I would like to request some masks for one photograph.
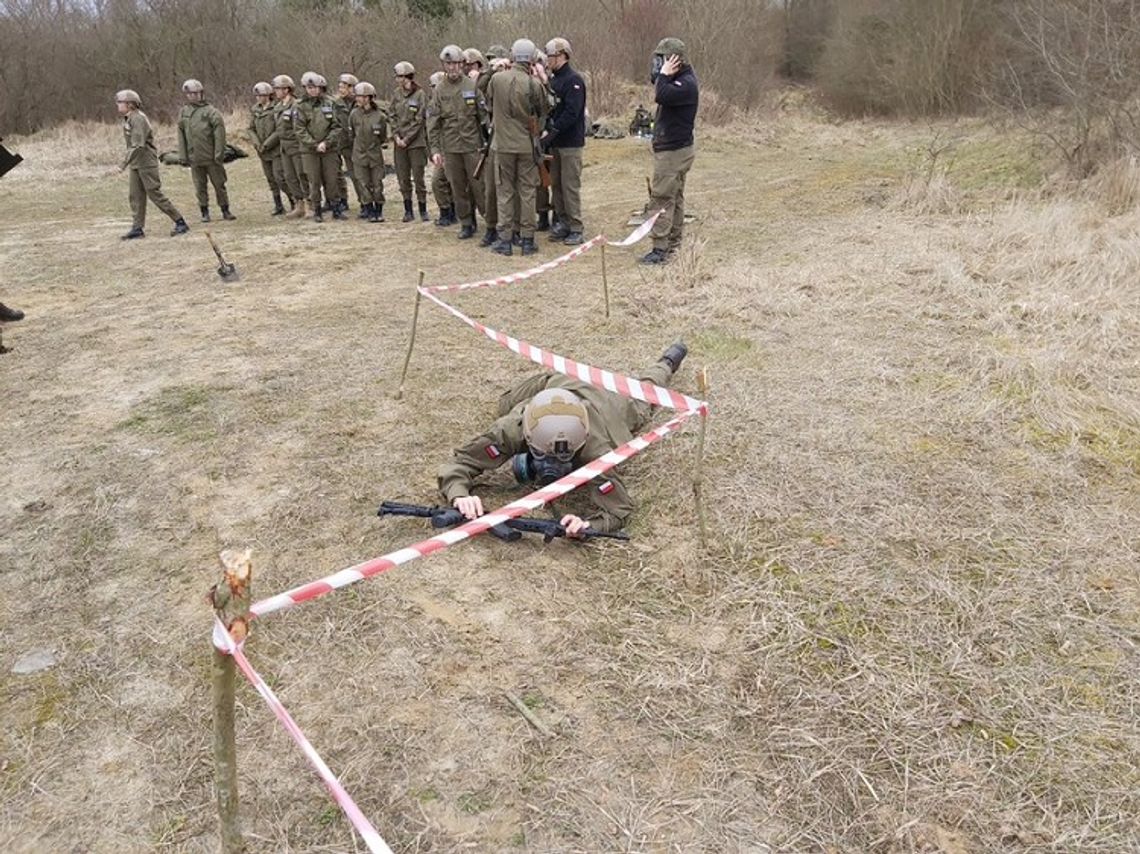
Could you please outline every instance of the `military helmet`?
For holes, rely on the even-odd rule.
[[[370,96],[375,97],[376,93],[375,87],[370,83],[363,81],[355,84],[353,91],[356,96]]]
[[[482,66],[486,66],[487,62],[482,52],[475,48],[468,48],[464,50],[464,61],[469,64],[478,64]]]
[[[344,83],[354,88],[360,81],[356,76],[350,73],[342,73],[338,79],[338,83]]]
[[[415,75],[415,69],[411,62],[401,61],[394,66],[394,75],[402,77],[409,77]]]
[[[684,44],[680,39],[673,37],[668,37],[663,39],[659,42],[654,50],[654,54],[666,57],[673,55],[678,55],[683,61],[686,57],[686,49]]]
[[[526,406],[523,412],[523,426],[524,436],[533,454],[553,455],[568,460],[586,441],[589,428],[588,412],[581,398],[571,391],[559,388],[541,390]]]
[[[450,44],[443,48],[440,54],[440,58],[441,62],[453,62],[462,63],[464,59],[463,51],[458,45]]]
[[[534,43],[528,39],[518,39],[512,44],[511,51],[511,58],[513,62],[528,63],[532,62],[536,51],[536,47]]]
[[[308,71],[303,74],[301,81],[302,86],[316,86],[322,88],[327,88],[327,82],[326,78],[316,72]]]
[[[273,88],[278,89],[284,89],[295,90],[295,84],[292,78],[288,75],[281,74],[274,77],[272,81]]]
[[[545,53],[549,55],[563,54],[569,57],[572,52],[570,42],[564,38],[556,37],[547,42],[545,46]]]
[[[141,98],[135,90],[125,89],[117,92],[115,96],[115,101],[117,102],[132,103],[141,108]]]
[[[443,71],[436,71],[429,76],[429,83],[433,88],[439,85],[440,82],[444,79],[445,75]]]
[[[204,91],[203,85],[199,80],[191,78],[186,80],[182,85],[182,91],[185,93],[199,93]]]
[[[255,84],[253,88],[253,94],[260,96],[269,96],[273,94],[273,88],[270,83],[262,81]]]
[[[534,57],[533,64],[546,65],[548,57],[545,52],[536,48],[534,52]]]
[[[486,58],[490,60],[498,58],[509,58],[509,52],[507,48],[500,44],[496,44],[489,47],[485,53]]]

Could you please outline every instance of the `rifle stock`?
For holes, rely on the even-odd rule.
[[[544,189],[549,189],[551,185],[551,176],[546,162],[548,157],[543,153],[540,140],[541,132],[538,116],[532,115],[528,117],[528,128],[532,141],[532,146],[534,158],[539,174],[541,185]]]
[[[430,519],[433,528],[439,529],[453,527],[468,521],[456,508],[437,506],[424,506],[384,501],[378,511],[377,516],[393,515],[410,516]],[[513,518],[489,529],[495,536],[506,541],[517,541],[525,533],[541,534],[546,542],[567,536],[565,527],[553,520],[548,520],[529,518]],[[582,539],[606,538],[627,541],[631,538],[624,532],[601,532],[587,527],[581,534]]]

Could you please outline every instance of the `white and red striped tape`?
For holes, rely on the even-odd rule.
[[[213,642],[219,650],[232,656],[241,671],[267,703],[286,731],[291,736],[327,787],[336,801],[373,854],[392,854],[391,850],[320,756],[272,690],[252,666],[244,655],[241,645],[236,643],[226,628],[219,619],[215,618]]]

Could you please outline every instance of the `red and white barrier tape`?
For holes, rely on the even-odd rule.
[[[241,645],[237,644],[221,621],[216,618],[213,639],[214,645],[221,651],[232,656],[238,667],[266,702],[287,732],[291,736],[327,787],[331,794],[373,854],[392,854],[391,850],[362,812],[320,756],[272,690],[252,666],[242,651]]]
[[[604,235],[598,235],[563,255],[527,270],[494,278],[458,284],[428,286],[421,290],[426,293],[438,293],[467,290],[509,284],[526,280],[564,265],[580,256],[594,247],[604,243],[610,246],[624,248],[637,243],[649,233],[661,212],[659,211],[621,241],[608,241]]]
[[[680,427],[690,417],[698,413],[698,409],[685,412],[579,468],[557,481],[497,510],[420,542],[257,602],[251,608],[251,614],[260,617],[327,594],[338,589],[384,572],[483,533],[494,526],[539,508],[555,498],[568,493],[604,473]]]

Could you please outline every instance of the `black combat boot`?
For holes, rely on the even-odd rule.
[[[521,233],[517,231],[513,231],[511,237],[511,241],[513,245],[521,247],[522,243]]]
[[[522,238],[521,243],[521,255],[526,256],[535,254],[538,250],[533,237],[529,238]]]
[[[538,214],[536,226],[536,231],[543,232],[550,230],[550,220],[549,211],[543,211]]]
[[[657,265],[666,263],[669,258],[668,251],[655,248],[639,259],[639,263],[646,264]]]
[[[418,207],[420,218],[422,222],[429,222],[430,218],[426,202],[420,200]]]
[[[322,211],[325,209],[320,205],[316,205],[313,210],[312,219],[315,222],[319,223],[323,222],[323,215]]]
[[[139,227],[132,227],[127,233],[121,236],[120,240],[128,240],[139,239],[145,237],[145,234],[143,229]]]
[[[347,204],[339,200],[332,204],[332,216],[334,220],[347,220]]]
[[[372,207],[374,203],[360,203],[360,211],[357,218],[364,220],[369,220],[371,216]],[[346,215],[349,209],[346,201],[341,202]]]
[[[582,232],[570,231],[563,240],[562,243],[569,246],[581,245],[585,241]]]
[[[563,223],[559,221],[551,228],[549,236],[552,241],[562,240],[570,234],[570,229]]]
[[[493,252],[501,255],[510,257],[513,253],[513,247],[511,242],[507,240],[501,240],[492,247]]]
[[[206,223],[210,222],[211,220],[208,206],[200,206],[201,222]]]
[[[403,199],[404,213],[402,220],[405,223],[414,221],[415,217],[413,211],[413,203],[411,199]]]
[[[659,360],[665,362],[674,373],[678,370],[687,354],[687,346],[681,341],[677,341],[668,347]]]
[[[475,236],[476,230],[474,225],[464,224],[461,229],[458,235],[458,239],[461,240],[471,239]]]
[[[372,205],[372,214],[370,218],[370,222],[384,222],[384,218],[382,213],[383,207],[383,202],[374,202]]]
[[[481,246],[486,247],[492,247],[500,241],[500,238],[497,229],[488,228],[485,233],[481,241]]]
[[[0,302],[0,322],[16,322],[24,319],[25,315],[23,311],[11,308]]]
[[[228,206],[221,207],[223,218],[223,220],[228,221],[233,221],[237,219],[236,216],[231,213]]]
[[[435,223],[437,227],[446,227],[454,224],[454,220],[453,207],[440,208],[440,214]]]
[[[273,192],[274,209],[271,215],[276,216],[284,215],[285,211],[282,201],[282,198],[280,192]]]
[[[174,225],[171,231],[171,237],[187,233],[190,231],[188,225],[183,218],[178,218],[174,223]]]

